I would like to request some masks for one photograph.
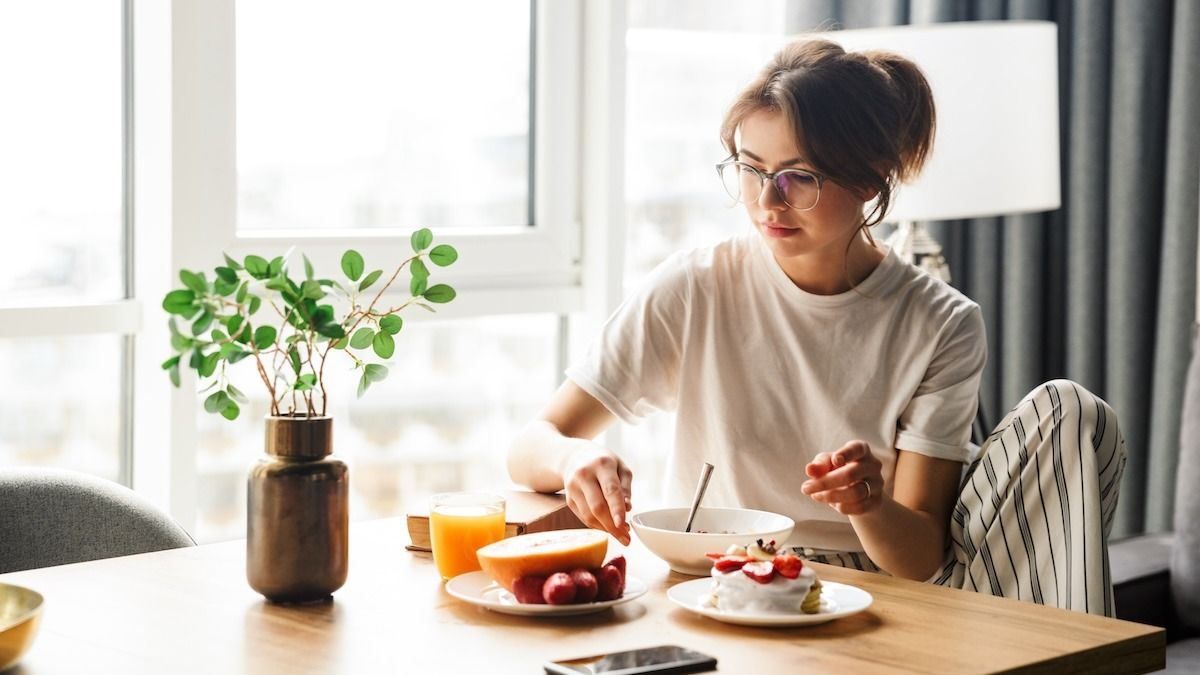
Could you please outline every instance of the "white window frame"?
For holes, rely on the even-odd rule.
[[[234,0],[172,0],[168,3],[134,2],[135,160],[134,307],[147,316],[121,330],[137,330],[133,384],[133,488],[167,511],[188,530],[194,529],[197,512],[196,418],[199,402],[186,369],[181,389],[172,388],[160,367],[170,341],[159,299],[177,284],[178,269],[211,269],[225,252],[238,258],[250,253],[282,253],[294,244],[320,269],[336,269],[343,250],[356,247],[382,267],[409,255],[408,232],[356,234],[285,232],[241,236],[237,233],[235,32]],[[509,313],[554,313],[570,317],[571,336],[589,335],[620,301],[624,246],[623,153],[625,3],[576,0],[534,0],[535,79],[532,138],[534,145],[533,223],[531,227],[434,230],[436,238],[458,247],[461,262],[437,275],[460,291],[456,301],[439,309],[438,318],[458,318]],[[577,353],[582,341],[563,336],[559,358]]]

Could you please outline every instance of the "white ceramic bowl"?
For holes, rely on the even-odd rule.
[[[780,544],[784,543],[792,532],[794,521],[789,517],[765,511],[736,508],[703,508],[698,509],[691,533],[682,532],[686,522],[688,508],[671,508],[639,512],[630,519],[634,532],[650,551],[668,563],[672,570],[688,575],[705,576],[710,573],[712,562],[705,554],[725,551],[731,544],[746,545],[760,538],[766,541],[773,539]]]

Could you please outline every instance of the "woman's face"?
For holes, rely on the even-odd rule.
[[[768,244],[779,261],[795,258],[841,260],[846,253],[847,246],[862,223],[865,200],[840,185],[825,179],[816,206],[806,211],[796,211],[783,201],[771,180],[766,182],[756,201],[746,201],[745,207],[755,227]],[[792,126],[781,112],[761,110],[749,115],[741,124],[738,159],[764,172],[775,172],[789,167],[815,171],[797,147]]]

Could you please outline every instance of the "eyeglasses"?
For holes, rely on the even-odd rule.
[[[764,186],[769,179],[775,187],[776,192],[786,205],[794,210],[805,211],[814,208],[818,202],[825,177],[800,169],[785,169],[772,173],[762,171],[748,164],[730,158],[715,166],[727,193],[738,203],[754,202],[760,198]]]

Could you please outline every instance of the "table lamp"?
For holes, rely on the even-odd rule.
[[[1000,21],[996,22],[966,22],[841,31],[821,34],[850,50],[881,49],[909,57],[924,71],[933,91],[937,113],[936,141],[922,173],[913,182],[898,186],[885,221],[899,226],[887,243],[904,258],[948,283],[951,275],[937,242],[917,221],[957,219],[1055,210],[1060,206],[1057,26],[1051,21]]]

